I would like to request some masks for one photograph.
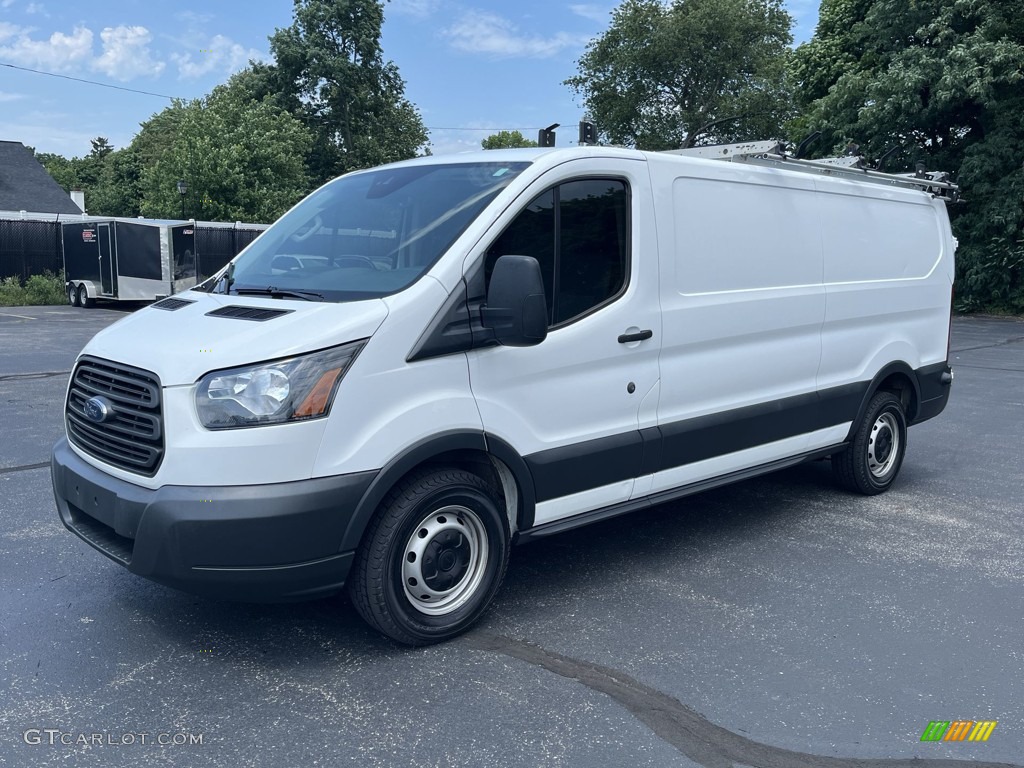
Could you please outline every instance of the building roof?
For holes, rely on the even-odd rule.
[[[82,213],[78,207],[36,159],[31,151],[20,142],[0,141],[0,210],[29,211],[52,213]]]

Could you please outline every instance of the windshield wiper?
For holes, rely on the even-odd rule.
[[[288,297],[297,298],[309,301],[315,300],[326,301],[326,298],[322,294],[312,291],[292,289],[280,289],[273,286],[269,286],[265,288],[236,288],[234,292],[239,295],[266,295],[275,298],[281,298]]]

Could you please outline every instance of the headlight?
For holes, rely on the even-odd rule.
[[[284,360],[212,372],[203,377],[198,383],[195,396],[198,416],[203,426],[209,429],[222,429],[255,426],[321,418],[329,413],[338,384],[365,343],[364,340],[338,347]]]

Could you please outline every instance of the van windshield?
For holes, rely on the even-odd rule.
[[[457,163],[386,168],[343,176],[314,192],[266,231],[235,262],[233,270],[199,288],[213,292],[343,302],[382,297],[403,290],[427,271],[479,214],[529,163]]]

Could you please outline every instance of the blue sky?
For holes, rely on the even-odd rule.
[[[517,129],[534,139],[538,128],[554,122],[573,127],[583,114],[576,97],[561,82],[576,72],[575,64],[589,40],[606,29],[614,2],[571,2],[524,0],[514,3],[490,3],[479,0],[393,0],[385,6],[386,19],[382,39],[385,57],[396,62],[407,85],[406,96],[419,107],[435,154],[474,149],[494,129]],[[89,0],[85,3],[50,0],[0,0],[0,62],[184,99],[201,96],[254,58],[268,58],[268,34],[291,23],[291,0],[177,0]],[[165,98],[109,89],[0,66],[0,140],[13,140],[66,156],[88,154],[90,137],[105,136],[118,148],[128,144],[141,122],[170,103]],[[816,24],[818,0],[787,0],[797,43],[809,38]],[[568,145],[576,139],[576,128],[562,128],[557,144]]]

